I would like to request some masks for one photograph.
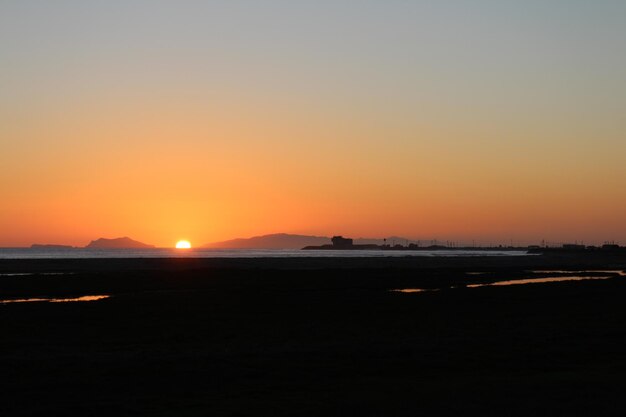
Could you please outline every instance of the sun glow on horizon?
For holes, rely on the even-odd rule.
[[[471,1],[461,2],[395,1],[246,2],[208,1],[186,2],[184,8],[173,1],[91,2],[76,0],[39,2],[35,8],[25,1],[0,1],[0,247],[29,247],[34,244],[82,246],[101,237],[132,236],[158,248],[178,248],[174,255],[187,257],[226,240],[282,233],[370,238],[394,236],[426,242],[459,242],[509,246],[580,242],[600,246],[606,241],[626,242],[626,116],[626,52],[626,1]]]
[[[191,245],[189,241],[183,240],[181,240],[177,242],[175,247],[178,249],[190,249],[191,247]]]

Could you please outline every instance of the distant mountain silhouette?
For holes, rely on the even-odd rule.
[[[30,249],[71,249],[74,247],[69,245],[50,244],[32,244]]]
[[[385,242],[385,238],[362,238],[354,239],[354,244],[357,245],[373,244],[378,245],[389,244],[387,245],[400,244],[404,245],[408,242],[416,242],[415,240],[406,238],[405,237],[391,236],[392,237],[387,237]]]
[[[202,247],[209,248],[240,249],[300,249],[306,246],[316,245],[331,244],[330,237],[299,235],[279,233],[253,237],[249,238],[240,238],[207,244]]]
[[[278,233],[252,237],[250,238],[240,238],[207,244],[202,247],[207,248],[242,249],[301,249],[306,246],[318,246],[331,244],[331,238],[323,236],[315,236]],[[369,244],[383,245],[386,241],[382,238],[360,238],[354,240],[354,244],[358,245]],[[386,243],[390,245],[394,244],[406,244],[406,242],[411,240],[401,237],[392,236],[387,238]]]
[[[127,237],[120,237],[122,238],[109,239],[101,238],[90,242],[85,248],[106,249],[127,249],[150,248],[154,248],[154,246],[133,240]]]

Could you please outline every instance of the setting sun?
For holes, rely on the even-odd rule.
[[[190,241],[182,240],[177,242],[175,247],[178,249],[190,249],[191,247]]]

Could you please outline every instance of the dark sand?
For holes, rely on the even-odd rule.
[[[67,272],[71,275],[0,276],[0,298],[56,297],[108,294],[110,299],[86,303],[20,303],[0,305],[0,416],[68,415],[97,416],[153,415],[162,416],[455,416],[473,414],[500,416],[575,416],[626,415],[626,276],[601,280],[495,287],[446,289],[450,286],[536,276],[528,270],[621,270],[626,268],[626,258],[615,256],[551,256],[487,258],[284,259],[0,260],[0,274],[32,272]],[[388,291],[400,288],[445,288],[436,292],[405,294]],[[467,272],[488,272],[469,276]]]

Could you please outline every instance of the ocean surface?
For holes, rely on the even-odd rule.
[[[477,256],[524,256],[529,254],[525,251],[521,250],[431,250],[298,250],[258,249],[180,249],[166,248],[144,249],[92,249],[80,248],[62,249],[40,248],[35,249],[27,248],[0,248],[0,259],[82,259],[105,258],[299,258],[332,257],[336,258],[383,257],[454,257]]]

